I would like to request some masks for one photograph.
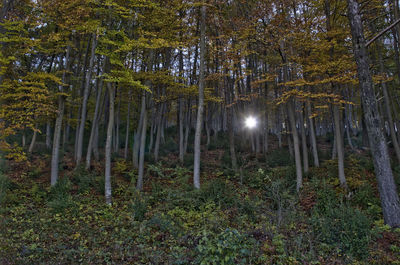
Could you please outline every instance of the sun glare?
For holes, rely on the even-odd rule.
[[[254,117],[250,116],[246,118],[245,123],[246,127],[248,127],[250,129],[254,128],[254,126],[255,128],[257,124],[257,120]]]

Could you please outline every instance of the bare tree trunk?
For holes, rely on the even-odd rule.
[[[295,113],[294,106],[294,99],[290,99],[288,103],[287,102],[288,109],[288,113],[293,140],[294,151],[296,168],[296,190],[299,192],[302,186],[303,175],[302,168],[299,139],[298,133],[296,127]]]
[[[341,132],[341,126],[340,115],[339,106],[336,104],[334,104],[333,107],[334,124],[335,130],[335,136],[337,149],[338,167],[338,175],[340,182],[341,186],[347,188],[346,180],[344,170],[344,151],[343,136]]]
[[[52,151],[51,170],[51,186],[54,186],[58,180],[59,162],[60,141],[61,137],[62,122],[64,113],[65,104],[65,100],[63,95],[59,95],[58,100],[58,111],[54,129],[54,134]],[[66,84],[66,74],[69,69],[70,52],[70,48],[68,45],[66,56],[64,70],[62,78],[62,82]],[[59,87],[59,92],[63,92],[63,87],[61,84]]]
[[[377,104],[373,86],[372,76],[371,75],[368,54],[365,45],[365,41],[363,27],[360,12],[359,3],[355,0],[347,0],[348,6],[348,17],[351,29],[354,53],[358,70],[358,74],[361,92],[361,99],[364,110],[364,114],[368,135],[370,145],[374,162],[374,166],[377,179],[384,219],[386,224],[392,227],[400,227],[400,207],[399,198],[390,163],[390,159],[387,146],[382,131],[381,118],[378,112]]]
[[[129,140],[130,122],[130,116],[131,102],[131,98],[132,90],[130,90],[129,93],[128,110],[126,120],[126,133],[125,137],[124,154],[124,159],[127,160],[128,154],[129,144]]]
[[[183,164],[184,160],[184,110],[184,100],[182,96],[179,96],[178,103],[179,110],[178,114],[179,122],[178,120],[179,126],[179,159],[181,164]],[[182,79],[184,72],[183,74],[184,69],[183,52],[181,49],[179,52],[179,75]]]
[[[314,122],[314,118],[310,117],[312,112],[311,109],[311,104],[308,100],[307,103],[307,113],[309,126],[310,134],[310,139],[312,148],[313,158],[313,162],[315,167],[319,167],[320,166],[319,161],[318,151],[317,146],[317,142],[316,138]]]
[[[188,139],[191,128],[191,116],[190,101],[188,104],[188,111],[186,117],[186,125],[184,139],[184,155],[186,154],[188,145]]]
[[[46,148],[49,149],[51,148],[51,125],[49,120],[46,124]]]
[[[97,90],[96,101],[95,110],[93,115],[93,119],[91,129],[87,151],[86,160],[86,164],[85,168],[89,170],[91,163],[91,157],[95,144],[96,140],[95,137],[98,130],[99,116],[99,114],[101,99],[103,88],[103,80],[99,80],[99,85]],[[98,159],[98,158],[99,157],[95,158]]]
[[[33,149],[35,145],[37,137],[37,129],[35,129],[33,134],[31,142],[29,146],[28,153],[32,153],[33,151]],[[36,125],[35,128],[37,127]]]
[[[238,168],[236,155],[235,148],[234,134],[233,125],[233,106],[231,106],[227,111],[228,116],[227,117],[227,123],[229,142],[229,147],[231,159],[232,168],[236,173]],[[231,92],[226,92],[229,93]]]
[[[112,140],[114,124],[114,118],[115,112],[114,114],[115,89],[111,83],[107,83],[108,90],[109,96],[109,117],[108,121],[106,141],[105,150],[105,196],[106,204],[107,204],[111,205],[112,201],[112,197],[111,174],[111,166],[112,144]]]
[[[307,139],[306,132],[304,126],[304,122],[303,113],[302,111],[299,115],[300,119],[300,127],[302,144],[303,162],[303,168],[304,172],[308,172],[309,170],[309,159],[308,154]]]
[[[139,155],[139,167],[138,172],[137,189],[141,191],[143,189],[143,185],[144,165],[145,145],[146,141],[147,118],[146,103],[146,96],[145,91],[143,91],[142,100],[141,113],[143,113],[143,120],[141,128],[140,146]]]
[[[82,104],[81,113],[80,117],[81,116],[79,128],[78,137],[76,157],[76,165],[79,165],[81,161],[82,157],[83,149],[83,142],[85,126],[87,113],[87,106],[90,90],[90,85],[92,74],[92,73],[94,66],[95,54],[97,43],[96,34],[92,34],[92,43],[90,59],[89,66],[86,73],[84,87]]]
[[[179,159],[181,164],[183,164],[184,160],[184,127],[183,106],[184,106],[182,96],[181,98],[180,96],[178,106],[179,104]]]
[[[161,137],[162,125],[164,108],[164,104],[165,103],[161,104],[159,114],[157,119],[157,125],[156,123],[157,130],[155,143],[154,152],[154,158],[155,162],[158,162],[159,150]]]
[[[387,87],[385,82],[382,82],[381,85],[382,87],[385,109],[388,119],[389,128],[390,130],[390,134],[392,142],[395,152],[398,163],[400,164],[400,148],[399,144],[397,140],[397,137],[394,126],[394,122],[392,114],[391,105],[390,99]],[[384,73],[384,67],[382,59],[382,56],[380,51],[378,51],[378,53],[380,68],[381,73]]]
[[[121,93],[119,93],[117,108],[117,112],[115,114],[115,131],[114,153],[118,154],[119,152],[120,144],[120,137],[119,133],[120,125],[120,116],[121,98]]]
[[[144,114],[143,108],[141,108],[140,116],[138,126],[134,135],[134,140],[132,154],[132,158],[134,167],[137,168],[139,167],[139,154],[140,144],[141,134],[140,134],[143,122]]]
[[[199,88],[199,98],[198,105],[196,126],[194,146],[194,165],[193,182],[196,189],[200,189],[200,169],[201,149],[200,151],[201,145],[201,136],[203,116],[204,100],[204,85],[205,79],[204,81],[205,69],[205,46],[206,12],[206,7],[204,4],[201,8],[200,39],[200,65]]]

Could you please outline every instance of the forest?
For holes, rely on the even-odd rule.
[[[400,2],[395,0],[55,0],[0,0],[0,264],[400,264]]]

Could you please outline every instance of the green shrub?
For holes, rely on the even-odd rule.
[[[91,173],[86,170],[82,165],[75,170],[72,178],[72,182],[78,186],[78,191],[79,193],[83,193],[87,191],[91,188],[95,186],[95,176]]]
[[[156,164],[150,164],[146,167],[148,168],[148,172],[152,173],[153,176],[156,176],[161,178],[165,178],[164,172],[164,168],[161,161]]]
[[[35,179],[39,177],[40,177],[40,176],[42,172],[41,168],[37,167],[34,167],[28,174],[31,178]]]
[[[166,155],[170,153],[175,153],[179,151],[179,146],[177,142],[171,137],[167,137],[165,143],[160,146],[160,155],[162,156]]]
[[[253,239],[248,239],[238,231],[234,229],[227,228],[226,230],[216,235],[205,232],[203,234],[196,249],[197,255],[197,262],[200,264],[249,264],[252,256],[255,243]]]
[[[227,208],[238,205],[238,197],[237,193],[232,185],[227,181],[219,179],[214,179],[214,180],[204,183],[200,190],[196,192],[196,198],[198,202],[207,202],[212,201],[217,205],[223,208]]]
[[[0,173],[4,173],[7,172],[8,168],[8,166],[5,159],[3,158],[2,157],[0,153]]]
[[[368,255],[368,246],[371,238],[370,225],[369,219],[360,211],[348,206],[342,205],[340,206],[327,208],[324,213],[315,210],[312,215],[311,220],[313,230],[319,242],[326,245],[342,254],[346,255],[350,258],[354,258],[365,259]]]
[[[339,206],[342,198],[338,198],[338,197],[333,186],[327,184],[325,180],[315,179],[313,179],[312,182],[313,189],[317,191],[316,196],[316,205],[314,206],[314,210],[316,210],[321,213],[325,213],[331,209],[331,208],[335,208]]]
[[[245,174],[244,177],[244,184],[245,184],[252,188],[259,189],[265,189],[266,186],[271,180],[268,174],[264,169],[260,168],[257,171],[252,174]]]
[[[194,157],[193,153],[187,153],[184,157],[184,163],[183,163],[185,168],[192,169],[193,169],[194,161]]]
[[[131,202],[131,209],[133,213],[134,220],[139,221],[143,221],[147,212],[147,203],[145,199],[138,193],[136,193],[133,197],[132,201]]]
[[[286,149],[276,149],[267,154],[267,156],[266,161],[268,166],[271,167],[288,166],[293,164],[293,160],[288,150]]]
[[[62,212],[68,208],[74,206],[74,203],[70,194],[71,186],[72,186],[71,182],[68,177],[64,177],[60,179],[59,179],[56,184],[52,187],[50,191],[48,205],[55,213],[59,213]]]
[[[9,182],[5,174],[2,174],[0,171],[0,206],[2,206],[4,204],[7,191],[8,190]]]

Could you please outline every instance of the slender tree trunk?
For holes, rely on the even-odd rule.
[[[200,151],[201,145],[201,136],[203,115],[204,101],[204,85],[205,79],[204,81],[205,69],[205,45],[206,11],[206,7],[204,4],[201,8],[200,39],[200,65],[199,88],[199,98],[198,105],[196,126],[194,146],[194,165],[193,182],[196,189],[200,189],[200,169],[201,149]]]
[[[49,149],[51,148],[51,125],[49,120],[46,124],[46,148]]]
[[[81,116],[78,134],[77,148],[76,157],[76,165],[78,166],[80,163],[82,158],[83,148],[83,142],[85,126],[87,113],[87,105],[89,97],[90,89],[90,84],[93,70],[94,66],[95,54],[97,43],[96,34],[92,34],[92,38],[91,51],[89,66],[86,73],[84,87],[83,92],[83,96],[81,112],[80,118]]]
[[[179,159],[181,164],[183,164],[184,160],[184,100],[182,96],[183,95],[180,95],[178,101],[178,106],[179,110],[178,114],[179,122],[178,120],[179,126]],[[182,79],[183,78],[184,72],[184,63],[183,52],[181,49],[179,52],[179,75]]]
[[[299,192],[302,186],[303,177],[301,157],[300,150],[299,138],[298,133],[296,127],[296,123],[294,105],[294,100],[292,99],[291,98],[287,104],[288,108],[288,113],[293,139],[294,153],[295,157],[296,171],[296,190]]]
[[[184,160],[184,121],[183,106],[184,106],[182,97],[180,97],[179,100],[179,140],[179,159],[181,164],[183,164]]]
[[[164,108],[164,104],[165,103],[161,104],[160,111],[157,119],[157,125],[156,123],[157,130],[155,143],[154,152],[154,158],[155,162],[158,162],[159,150],[161,137],[162,125]]]
[[[126,130],[124,150],[124,158],[126,161],[128,156],[129,142],[129,138],[130,122],[130,118],[131,100],[131,95],[132,91],[130,89],[129,94],[128,110],[126,120]]]
[[[34,130],[34,131],[31,142],[29,146],[28,153],[32,153],[33,151],[33,149],[35,145],[37,137],[37,129]],[[35,128],[38,126],[36,124]]]
[[[95,144],[96,140],[95,138],[98,128],[99,118],[99,114],[101,99],[103,91],[103,80],[99,80],[99,85],[97,90],[96,101],[95,110],[93,115],[93,119],[91,129],[87,151],[86,160],[86,164],[85,168],[89,170],[91,163],[91,157]]]
[[[231,159],[232,168],[236,173],[238,168],[236,155],[235,148],[234,133],[232,125],[233,107],[231,107],[228,111],[227,124],[228,128],[229,140],[229,147]]]
[[[400,148],[399,144],[397,140],[397,137],[394,126],[394,122],[392,114],[391,105],[390,99],[387,87],[385,82],[382,82],[381,85],[382,87],[385,109],[388,119],[388,123],[390,131],[390,134],[392,142],[395,152],[398,163],[400,164]],[[378,53],[380,68],[381,73],[384,73],[384,64],[383,66],[382,56],[380,51],[378,51]]]
[[[135,168],[138,168],[139,166],[139,158],[140,142],[141,136],[140,132],[142,131],[142,127],[144,115],[144,113],[143,106],[141,109],[139,121],[138,126],[134,135],[134,141],[132,153],[133,164]]]
[[[344,151],[343,136],[341,132],[341,128],[340,113],[339,106],[336,104],[334,104],[333,107],[334,124],[335,130],[335,136],[337,149],[338,167],[338,174],[341,186],[347,188],[346,180],[345,176],[344,167]]]
[[[51,166],[51,186],[55,185],[58,179],[59,163],[60,142],[61,136],[62,123],[64,112],[65,104],[65,100],[63,95],[58,95],[58,109],[57,116],[54,129],[52,153]],[[69,69],[70,52],[70,48],[68,45],[66,54],[64,70],[62,78],[62,81],[65,85],[66,81],[66,74]],[[63,92],[63,87],[61,84],[59,87],[59,92]]]
[[[120,137],[119,133],[120,125],[120,116],[121,98],[121,93],[119,93],[117,108],[117,112],[115,114],[115,136],[114,149],[114,153],[119,154],[120,142]]]
[[[107,83],[108,90],[109,96],[109,117],[108,121],[106,141],[105,150],[105,196],[106,204],[107,204],[111,205],[112,201],[112,197],[111,176],[111,166],[112,144],[112,140],[114,124],[114,118],[115,112],[114,114],[115,89],[112,83]]]
[[[303,168],[304,172],[308,172],[309,170],[309,159],[308,154],[307,139],[306,132],[304,126],[304,122],[303,113],[301,113],[299,114],[300,120],[300,124],[301,138],[302,144],[303,162]]]
[[[145,91],[143,91],[142,100],[141,112],[143,113],[143,122],[141,128],[140,146],[139,155],[139,167],[138,172],[137,189],[141,191],[143,189],[143,185],[144,165],[145,145],[146,141],[147,118],[146,103],[146,96]]]
[[[359,3],[355,0],[347,0],[348,6],[348,17],[352,34],[354,54],[357,65],[359,82],[361,91],[361,99],[364,110],[364,115],[371,149],[374,162],[374,166],[377,179],[384,219],[386,224],[392,227],[400,227],[400,207],[399,198],[390,163],[390,159],[387,146],[382,131],[381,122],[381,118],[378,112],[377,104],[373,86],[372,76],[371,75],[368,54],[365,45],[365,41],[363,27],[360,12]]]
[[[307,112],[309,127],[310,135],[310,139],[312,148],[313,158],[313,162],[315,167],[319,167],[320,166],[319,161],[318,151],[317,144],[316,135],[315,133],[314,118],[311,117],[311,112],[312,114],[311,108],[311,104],[308,100],[307,103]]]
[[[186,117],[186,125],[184,139],[184,156],[187,152],[188,142],[189,135],[191,128],[191,116],[190,101],[188,104],[188,111]]]

